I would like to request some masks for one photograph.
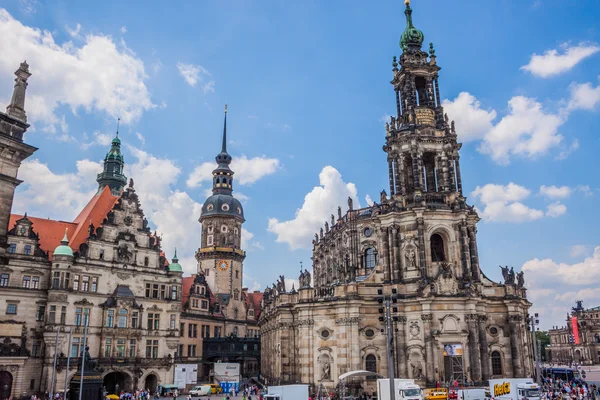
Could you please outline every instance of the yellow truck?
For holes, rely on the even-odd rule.
[[[444,388],[427,388],[429,389],[424,389],[424,399],[427,400],[447,400],[448,398],[448,389]]]

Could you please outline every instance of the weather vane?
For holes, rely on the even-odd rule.
[[[119,132],[120,118],[119,116],[117,124],[116,137],[118,137]]]
[[[227,112],[227,104],[225,104],[224,111],[225,115]]]

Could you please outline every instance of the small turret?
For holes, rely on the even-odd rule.
[[[172,263],[169,264],[169,272],[178,272],[182,273],[183,272],[182,267],[178,262],[179,261],[177,257],[177,251],[175,247],[174,255],[172,259]]]
[[[112,195],[119,196],[127,182],[127,178],[124,174],[124,158],[121,152],[121,142],[118,136],[118,126],[117,128],[117,132],[111,143],[111,147],[104,159],[104,167],[103,172],[97,175],[98,189],[98,194],[103,190],[105,186],[109,185]]]
[[[25,123],[28,121],[24,107],[25,103],[25,94],[28,83],[27,80],[31,75],[28,68],[29,66],[25,60],[15,72],[16,78],[11,103],[7,106],[6,113],[10,116],[19,120]]]
[[[70,257],[72,258],[74,256],[72,248],[68,245],[69,241],[67,235],[68,229],[65,229],[65,233],[60,245],[55,249],[53,254],[53,258],[62,256],[66,257]]]

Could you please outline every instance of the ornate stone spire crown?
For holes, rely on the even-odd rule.
[[[11,103],[7,107],[6,111],[8,115],[23,122],[27,121],[26,113],[24,108],[25,102],[25,94],[28,83],[27,80],[31,75],[28,69],[29,66],[25,60],[14,74],[16,75],[15,83]]]
[[[414,27],[412,19],[412,10],[410,6],[410,0],[405,0],[406,9],[404,13],[406,17],[406,28],[401,36],[400,42],[400,46],[403,52],[411,51],[420,50],[423,42],[424,38],[423,32]]]

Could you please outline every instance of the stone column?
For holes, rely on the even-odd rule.
[[[398,321],[396,325],[398,330],[396,337],[396,343],[397,365],[397,378],[403,379],[408,378],[407,371],[406,343],[406,326],[407,318],[404,316],[399,316]]]
[[[440,95],[438,82],[438,78],[436,77],[434,81],[435,93],[436,97],[436,101],[438,108],[441,104]]]
[[[454,159],[450,156],[448,160],[449,180],[449,191],[456,191],[455,173],[454,166]]]
[[[476,226],[470,226],[466,229],[468,230],[469,246],[470,253],[471,259],[471,276],[474,281],[480,281],[479,270],[478,252],[477,248],[476,235]]]
[[[442,174],[441,185],[441,190],[444,191],[449,191],[449,175],[448,160],[447,156],[445,152],[442,152],[441,158]]]
[[[462,194],[462,182],[461,177],[459,160],[459,156],[457,154],[455,162],[456,174],[457,187],[457,191]]]
[[[478,315],[479,335],[480,356],[481,362],[482,381],[487,382],[491,378],[490,367],[490,363],[488,346],[486,328],[487,315]]]
[[[418,237],[419,245],[419,265],[421,273],[421,279],[427,279],[427,271],[425,251],[424,228],[424,218],[417,218]]]
[[[469,354],[471,375],[470,378],[475,384],[479,384],[481,381],[481,367],[480,350],[478,326],[478,315],[474,314],[467,314],[465,318],[468,325],[469,337],[468,335]]]
[[[519,340],[518,325],[522,319],[521,315],[509,315],[508,319],[509,321],[510,342],[511,350],[511,356],[513,372],[513,376],[516,378],[520,378],[523,377],[523,368],[521,360],[521,345]]]
[[[466,225],[463,221],[460,224],[460,234],[461,256],[461,262],[464,279],[470,277],[469,266],[469,260],[470,256],[469,253],[468,234]]]
[[[407,193],[406,180],[406,173],[404,165],[404,155],[401,153],[396,160],[398,164],[400,173],[400,193],[398,194],[405,194]]]
[[[431,78],[427,79],[426,87],[427,99],[427,105],[432,108],[436,107],[435,100],[435,96],[433,87],[433,83]]]
[[[396,226],[392,229],[393,259],[392,278],[394,282],[398,282],[400,278],[400,264],[399,260],[400,252],[398,236],[399,236],[399,230]]]
[[[396,260],[394,259],[393,248],[393,232],[392,227],[388,227],[387,230],[387,235],[386,240],[388,244],[388,248],[389,268],[388,274],[389,278],[387,279],[391,279],[392,273],[392,272],[396,266]]]
[[[399,119],[402,114],[401,104],[400,91],[398,87],[396,87],[395,90],[396,99],[397,111],[397,116]]]
[[[389,249],[389,245],[387,232],[387,228],[381,226],[380,230],[379,239],[383,250],[379,253],[384,257],[382,257],[383,261],[383,270],[384,276],[383,274],[384,281],[390,280],[390,273],[391,269],[390,264]]]
[[[399,157],[394,158],[395,176],[395,190],[396,194],[403,194],[401,184],[401,169],[399,161]]]
[[[432,385],[435,381],[434,366],[433,357],[434,359],[433,350],[433,337],[431,327],[431,322],[433,318],[433,314],[429,313],[430,314],[422,314],[421,317],[423,321],[424,327],[425,348],[426,352],[426,380],[427,386]]]
[[[389,180],[390,196],[393,196],[395,192],[394,191],[394,170],[393,159],[390,157],[388,157]]]
[[[418,168],[419,176],[418,174],[420,185],[420,189],[424,191],[425,185],[425,179],[423,164],[422,153],[417,153]]]
[[[413,186],[415,191],[421,190],[420,180],[420,176],[421,174],[419,170],[419,164],[417,152],[413,152],[412,154],[412,158],[413,180]]]

